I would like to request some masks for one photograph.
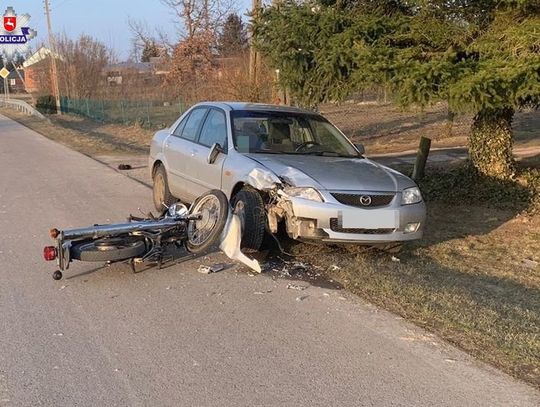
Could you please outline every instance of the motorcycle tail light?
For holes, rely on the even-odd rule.
[[[57,255],[56,248],[53,246],[46,246],[45,248],[44,246],[43,253],[44,259],[47,261],[52,261],[56,259]]]

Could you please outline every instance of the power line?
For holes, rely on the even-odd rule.
[[[51,7],[51,10],[56,10],[65,4],[73,0],[64,0],[64,1],[60,3],[54,7]]]

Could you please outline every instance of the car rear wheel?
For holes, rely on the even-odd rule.
[[[266,223],[266,214],[262,198],[258,191],[250,187],[244,187],[233,197],[231,201],[234,213],[239,216],[241,223],[242,235],[241,248],[259,251],[263,241]]]
[[[165,169],[163,165],[159,165],[156,169],[153,176],[153,202],[155,207],[160,213],[164,211],[167,207],[179,200],[173,196],[169,189],[167,175]]]

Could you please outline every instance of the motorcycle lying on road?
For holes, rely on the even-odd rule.
[[[55,228],[49,231],[49,235],[55,242],[55,246],[46,246],[42,252],[46,261],[56,260],[59,269],[53,273],[54,280],[60,280],[72,261],[76,260],[86,262],[128,262],[135,272],[135,265],[143,262],[156,264],[159,269],[163,262],[172,257],[166,253],[169,246],[180,247],[184,246],[187,251],[195,254],[208,251],[221,239],[220,248],[231,258],[239,261],[260,272],[259,263],[242,254],[240,250],[241,231],[238,216],[230,213],[229,203],[224,193],[218,190],[211,190],[198,198],[189,209],[181,203],[172,204],[158,218],[150,214],[145,218],[130,216],[127,223],[96,225],[83,228],[59,230]]]

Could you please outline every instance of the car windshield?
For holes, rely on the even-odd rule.
[[[244,153],[281,154],[315,155],[345,157],[359,157],[357,150],[334,126],[321,116],[316,114],[272,111],[237,110],[231,112],[234,144],[237,151]]]

